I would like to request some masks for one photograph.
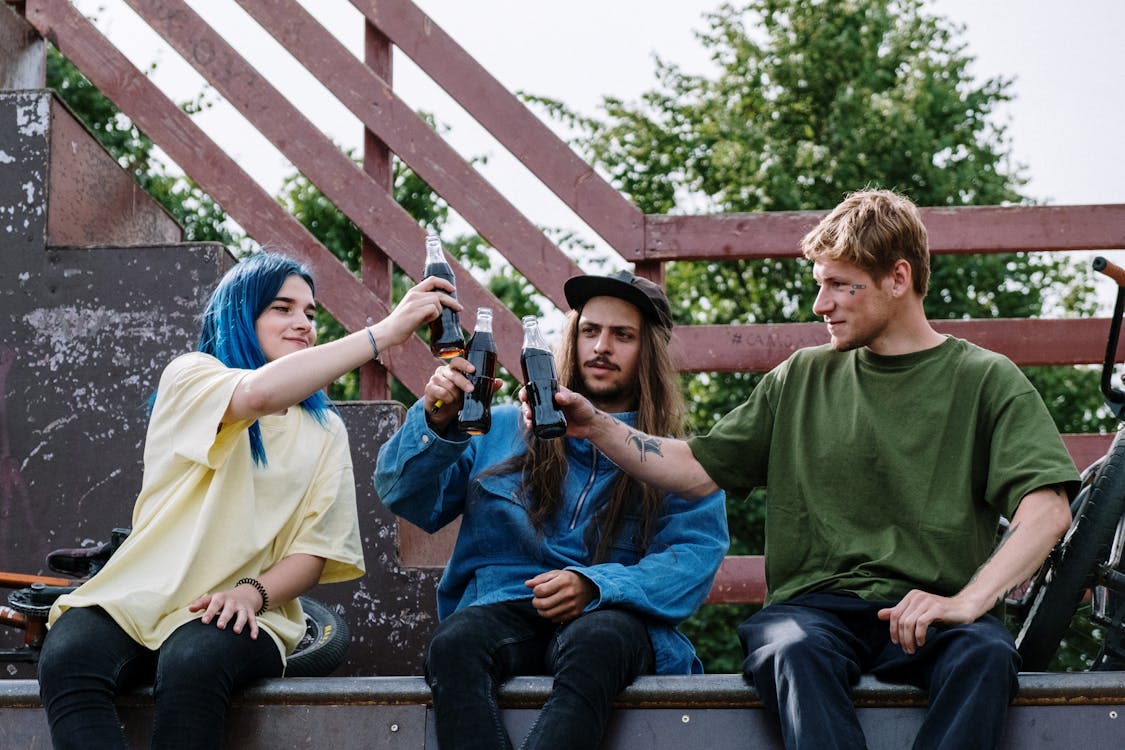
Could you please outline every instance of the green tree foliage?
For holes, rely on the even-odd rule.
[[[833,208],[847,193],[867,187],[886,187],[905,193],[921,206],[993,205],[1026,202],[1022,169],[1012,162],[1006,129],[995,120],[996,107],[1011,97],[1009,79],[974,80],[969,68],[973,58],[959,37],[963,29],[926,12],[922,0],[851,0],[827,3],[810,0],[755,0],[719,6],[697,37],[715,63],[715,72],[699,76],[657,59],[657,86],[634,101],[603,98],[601,118],[579,116],[557,100],[535,100],[579,130],[578,146],[646,213],[771,211]],[[1089,273],[1061,254],[1018,254],[935,257],[927,309],[931,318],[967,318],[1090,315],[1095,307]],[[809,321],[816,290],[804,260],[775,260],[668,264],[667,280],[677,322],[686,324]],[[1094,371],[1080,368],[1036,368],[1029,371],[1063,430],[1085,432],[1108,428]],[[743,399],[761,377],[753,372],[685,377],[696,430],[704,430]],[[706,608],[686,626],[699,643],[709,669],[736,670],[739,660],[732,615]],[[735,553],[762,553],[762,503],[731,497],[729,507]]]

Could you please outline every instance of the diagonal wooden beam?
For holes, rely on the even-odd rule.
[[[101,91],[252,236],[260,242],[278,243],[313,270],[320,290],[331,288],[333,293],[322,298],[323,305],[346,329],[355,330],[389,313],[386,303],[364,288],[354,276],[290,214],[271,197],[187,116],[143,75],[66,0],[28,0],[25,16],[41,35],[57,47]],[[426,344],[416,336],[406,345],[386,353],[384,359],[390,371],[415,393],[420,393],[435,366]]]
[[[382,250],[410,277],[419,279],[424,266],[424,230],[392,197],[292,105],[191,8],[179,0],[126,0],[128,4],[198,71],[350,219],[368,236],[377,239]],[[519,372],[519,352],[523,337],[520,321],[447,252],[447,257],[456,276],[458,295],[471,317],[476,307],[488,306],[494,309],[493,325],[500,361],[512,372]]]
[[[356,57],[295,0],[237,0],[240,5],[393,151],[555,305],[566,310],[563,281],[583,271],[490,184],[394,92],[390,85]]]
[[[359,10],[484,127],[617,252],[629,260],[642,251],[644,243],[644,215],[536,117],[524,104],[493,77],[429,17],[409,0],[350,0]]]

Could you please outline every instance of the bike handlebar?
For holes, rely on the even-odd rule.
[[[1103,257],[1099,256],[1093,260],[1092,266],[1094,270],[1114,280],[1118,286],[1101,375],[1100,388],[1106,400],[1106,405],[1119,420],[1125,421],[1125,392],[1113,386],[1111,382],[1122,324],[1122,319],[1125,314],[1125,269],[1109,261]]]
[[[1101,256],[1098,256],[1093,259],[1092,265],[1094,270],[1107,276],[1115,281],[1119,287],[1125,287],[1125,268],[1121,267]]]

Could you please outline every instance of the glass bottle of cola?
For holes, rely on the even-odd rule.
[[[531,315],[523,317],[524,338],[521,361],[528,404],[531,410],[533,432],[540,439],[552,439],[565,435],[567,423],[562,411],[555,405],[554,398],[558,391],[558,379],[553,356],[547,346],[540,329],[537,317]]]
[[[466,357],[475,369],[473,373],[465,375],[473,385],[473,391],[465,393],[462,407],[458,417],[458,425],[461,430],[472,435],[480,435],[488,432],[491,424],[491,405],[496,363],[496,350],[492,330],[492,309],[487,307],[478,307],[477,312],[476,324],[469,342]]]
[[[443,305],[440,316],[430,323],[430,348],[434,356],[446,359],[463,355],[465,351],[465,344],[458,313]],[[426,260],[423,277],[435,276],[447,281],[451,284],[455,284],[455,278],[451,268],[445,258],[440,238],[434,234],[427,234],[425,242],[426,250]],[[450,295],[456,298],[456,292]]]

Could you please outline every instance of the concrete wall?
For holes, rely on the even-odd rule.
[[[352,642],[345,664],[337,671],[337,675],[417,675],[422,673],[422,655],[436,624],[436,587],[440,569],[403,568],[398,562],[396,517],[384,508],[373,487],[372,480],[378,448],[400,425],[406,411],[398,402],[350,402],[338,404],[349,430],[367,572],[359,581],[318,587],[309,595],[339,606],[351,630]]]
[[[236,695],[226,728],[228,748],[299,748],[436,750],[437,746],[430,692],[420,677],[268,679]],[[618,696],[602,750],[780,750],[783,746],[777,726],[740,674],[697,676],[642,676]],[[1125,710],[1125,687],[1115,673],[1043,673],[1022,675],[1019,695],[1009,713],[1000,750],[1057,750],[1120,748]],[[922,691],[902,685],[889,685],[864,675],[852,693],[870,750],[900,750],[911,746],[924,718],[926,697]],[[50,747],[45,715],[38,702],[37,684],[29,680],[0,681],[0,747],[33,750]],[[548,677],[517,677],[499,687],[503,723],[515,747],[527,735],[553,685]],[[146,747],[151,736],[152,705],[150,691],[140,691],[119,699],[118,706],[132,747]]]

